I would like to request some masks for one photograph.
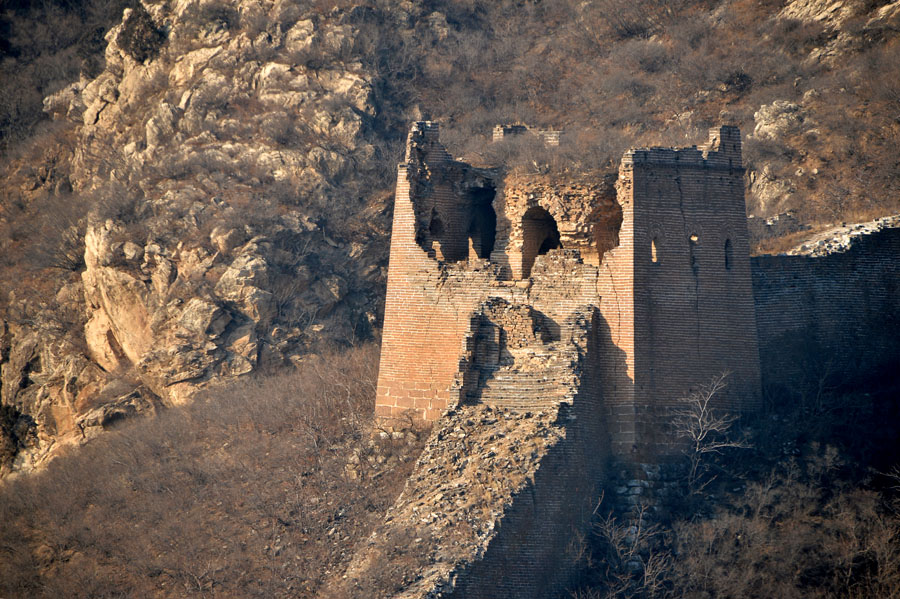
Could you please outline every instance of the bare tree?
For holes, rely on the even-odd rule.
[[[599,538],[604,551],[597,561],[601,573],[602,587],[594,589],[584,589],[571,594],[576,599],[654,598],[667,596],[668,578],[672,557],[662,541],[664,530],[657,524],[651,523],[646,506],[640,506],[633,517],[620,522],[611,514],[594,522],[593,533]]]
[[[732,429],[738,419],[737,415],[716,407],[714,399],[726,388],[728,373],[724,373],[715,377],[708,383],[689,395],[679,400],[680,406],[674,410],[672,423],[676,436],[686,441],[684,450],[689,463],[688,486],[692,494],[699,493],[715,479],[715,475],[710,474],[715,457],[722,455],[725,450],[735,448],[749,448],[747,441],[734,437]]]

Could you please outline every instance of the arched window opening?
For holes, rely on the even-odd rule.
[[[522,222],[523,239],[522,258],[522,278],[529,277],[535,258],[539,255],[545,254],[551,250],[561,247],[559,230],[554,219],[544,208],[535,207],[528,210],[523,217]]]
[[[651,263],[657,263],[659,262],[657,245],[657,241],[655,238],[651,240]]]
[[[690,252],[690,263],[691,267],[696,275],[699,268],[697,252],[698,247],[699,243],[699,238],[697,234],[691,234],[689,238]]]
[[[468,231],[471,246],[477,258],[489,259],[494,247],[496,234],[496,214],[492,205],[495,194],[494,188],[485,188],[472,191],[472,215]]]
[[[726,270],[731,270],[733,262],[733,255],[732,244],[730,239],[726,239],[724,247],[724,261]]]
[[[429,231],[430,235],[434,238],[439,238],[443,234],[444,230],[443,224],[440,219],[440,217],[435,214],[432,218],[429,227]]]

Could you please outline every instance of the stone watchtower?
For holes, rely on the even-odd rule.
[[[601,311],[609,328],[612,344],[625,353],[623,361],[604,361],[604,399],[618,425],[612,436],[619,452],[633,451],[634,447],[669,444],[672,439],[654,433],[655,424],[682,397],[721,374],[728,373],[726,388],[718,403],[738,412],[760,407],[760,371],[745,208],[740,131],[735,127],[712,128],[707,146],[679,149],[660,148],[629,150],[622,159],[617,186],[617,199],[623,210],[618,247],[608,252],[601,267],[599,291]]]
[[[460,402],[492,402],[523,410],[584,397],[602,424],[603,434],[592,442],[620,456],[670,453],[672,444],[665,426],[668,411],[678,400],[722,372],[729,372],[728,388],[716,401],[735,410],[754,410],[760,402],[760,377],[744,198],[740,132],[734,127],[714,128],[707,146],[682,149],[654,148],[627,151],[617,177],[595,172],[562,180],[551,176],[506,174],[454,161],[440,143],[437,124],[421,121],[410,129],[405,159],[398,171],[376,413],[383,417],[397,417],[408,411],[420,419],[435,420],[444,409]]]

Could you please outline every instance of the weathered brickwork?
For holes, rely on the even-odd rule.
[[[559,130],[536,129],[522,124],[512,124],[510,125],[498,125],[494,127],[492,135],[492,141],[497,142],[512,137],[530,134],[538,137],[549,147],[559,146],[563,131]]]
[[[723,372],[729,372],[728,385],[718,404],[734,410],[756,410],[760,401],[760,375],[744,199],[740,132],[734,127],[712,129],[709,144],[701,148],[632,150],[625,154],[619,173],[618,196],[624,217],[617,247],[605,256],[601,270],[601,312],[609,325],[613,344],[624,353],[624,364],[606,362],[613,372],[605,372],[604,397],[618,426],[613,434],[614,452],[665,453],[672,440],[665,429],[666,410],[701,385]]]
[[[720,400],[731,408],[752,409],[758,406],[760,377],[750,277],[739,131],[728,127],[714,129],[706,148],[633,150],[625,155],[618,177],[586,175],[561,181],[544,176],[505,175],[455,162],[439,144],[437,124],[417,123],[410,133],[406,161],[399,169],[377,406],[379,416],[397,416],[410,409],[428,421],[466,397],[484,396],[487,401],[524,404],[541,400],[499,396],[504,392],[550,390],[550,372],[543,383],[515,381],[515,372],[480,373],[475,391],[471,379],[460,382],[460,360],[471,352],[472,318],[478,308],[491,296],[533,308],[551,332],[593,305],[600,308],[599,334],[602,340],[599,383],[615,453],[667,452],[669,441],[659,420],[676,400],[723,371],[731,372],[727,395]]]
[[[482,236],[481,222],[492,220],[501,224],[509,215],[501,211],[498,218],[494,206],[500,205],[495,197],[484,219],[476,222],[468,211],[445,208],[455,201],[481,210],[485,190],[502,191],[486,172],[451,160],[437,139],[437,124],[418,123],[410,133],[406,163],[400,165],[396,195],[376,409],[377,416],[397,417],[411,410],[425,420],[435,420],[444,409],[459,402],[459,391],[453,389],[474,311],[491,296],[516,304],[528,305],[545,317],[548,329],[558,338],[572,316],[597,303],[597,267],[585,263],[578,252],[558,248],[534,257],[530,278],[517,280],[503,273],[502,261],[482,259],[474,250],[462,257],[457,249],[464,246],[472,247]],[[497,248],[509,245],[504,232],[513,229],[497,224],[495,239],[488,240]],[[447,247],[453,248],[448,258]]]
[[[803,376],[838,373],[846,378],[881,367],[898,367],[900,306],[900,227],[857,238],[847,251],[822,257],[786,256],[749,258],[740,133],[733,126],[712,129],[708,143],[701,148],[632,150],[625,154],[617,175],[589,174],[565,179],[507,174],[454,161],[439,143],[437,124],[424,122],[413,125],[398,176],[376,410],[386,420],[408,414],[435,422],[432,436],[400,498],[343,578],[350,596],[367,596],[384,581],[384,560],[401,560],[412,571],[395,598],[555,597],[563,591],[573,563],[566,551],[573,531],[585,530],[601,483],[620,514],[647,502],[663,509],[681,469],[672,460],[681,448],[668,426],[678,400],[727,371],[727,388],[715,398],[718,407],[748,412],[761,406],[761,384],[790,386]]]
[[[821,256],[791,255],[753,257],[752,268],[761,356],[765,384],[798,391],[806,385],[823,382],[829,385],[856,381],[888,368],[896,368],[900,361],[900,228],[888,228],[855,238],[848,250]]]
[[[484,369],[519,373],[520,377],[515,390],[526,401],[521,405],[494,404],[483,396],[463,397],[459,407],[448,410],[436,421],[429,441],[400,497],[347,570],[345,591],[351,596],[367,596],[385,569],[384,556],[410,564],[413,573],[394,599],[417,599],[444,597],[467,599],[550,597],[563,593],[577,563],[569,550],[573,531],[583,530],[589,525],[593,505],[609,456],[595,441],[606,436],[599,394],[597,359],[600,355],[597,331],[599,315],[595,307],[573,317],[557,336],[544,326],[546,319],[529,306],[491,298],[474,313],[461,373],[474,375],[476,383]],[[553,382],[554,396],[546,396],[538,386]]]
[[[505,278],[526,279],[530,276],[532,267],[543,246],[546,251],[555,248],[577,249],[581,258],[588,263],[599,267],[601,255],[616,245],[616,237],[621,220],[621,210],[615,199],[614,177],[598,175],[593,177],[583,176],[579,180],[551,181],[542,176],[507,175],[493,203],[498,215],[496,242],[490,259],[501,266],[501,273]]]

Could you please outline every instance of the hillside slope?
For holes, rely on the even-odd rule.
[[[43,102],[56,121],[6,153],[0,202],[0,389],[3,469],[32,469],[63,444],[87,439],[121,417],[189,400],[198,390],[254,372],[297,364],[329,344],[347,345],[378,334],[389,234],[390,194],[400,142],[410,119],[441,119],[450,151],[473,162],[544,172],[598,168],[612,170],[629,145],[682,144],[721,120],[739,125],[746,136],[749,214],[766,218],[790,212],[784,232],[900,212],[897,146],[900,134],[900,2],[703,0],[562,2],[437,0],[410,2],[147,0],[107,32],[102,70],[93,67]],[[558,151],[525,142],[489,144],[492,126],[514,120],[565,131]]]

